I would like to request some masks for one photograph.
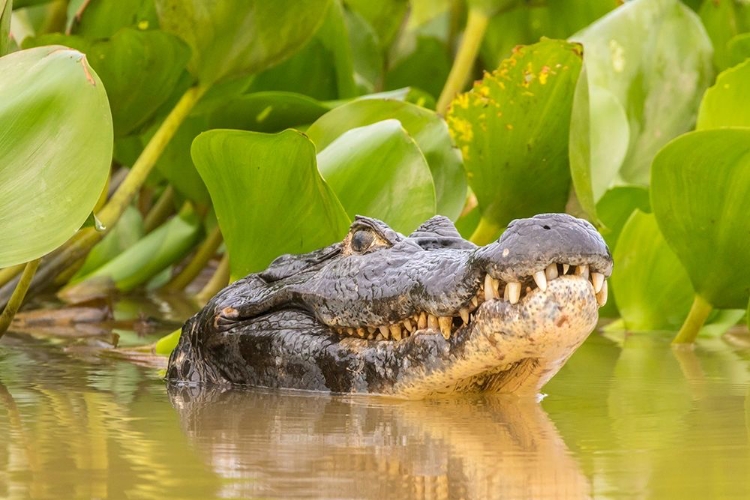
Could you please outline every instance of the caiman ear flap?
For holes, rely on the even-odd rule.
[[[444,216],[436,215],[425,222],[416,229],[408,238],[416,240],[418,245],[427,250],[439,248],[462,248],[471,249],[476,248],[476,245],[464,239],[460,234],[451,220]]]

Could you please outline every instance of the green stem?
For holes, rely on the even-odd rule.
[[[39,265],[41,259],[37,259],[26,264],[20,280],[16,286],[13,293],[0,318],[0,339],[8,329],[15,315],[22,303],[34,275]]]
[[[711,311],[713,306],[700,296],[696,294],[689,313],[681,328],[672,343],[676,344],[693,343]]]
[[[144,221],[144,230],[146,234],[148,234],[163,223],[174,211],[174,188],[169,184],[148,213]]]
[[[21,264],[13,266],[0,270],[0,286],[4,285],[9,282],[19,274],[24,268],[26,264]]]
[[[207,303],[211,298],[229,283],[230,273],[229,260],[228,253],[225,253],[216,271],[210,280],[196,296],[197,301],[202,305]]]
[[[212,232],[208,235],[186,267],[168,283],[164,287],[165,290],[172,291],[182,290],[190,284],[207,264],[217,251],[223,240],[219,226],[217,225]]]
[[[485,245],[496,239],[502,228],[498,225],[490,221],[482,216],[477,227],[469,239],[477,245]]]
[[[436,110],[440,115],[445,115],[450,103],[463,88],[471,72],[489,21],[488,16],[477,8],[470,8],[465,31],[457,54],[446,82],[436,105]]]

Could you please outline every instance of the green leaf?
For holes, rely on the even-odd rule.
[[[66,32],[80,35],[89,40],[105,39],[111,37],[122,28],[131,27],[143,30],[154,29],[159,27],[153,0],[76,0],[69,2],[66,28]]]
[[[155,353],[164,356],[169,356],[176,347],[180,337],[181,333],[181,328],[171,333],[166,335],[158,340],[155,345]]]
[[[156,0],[156,8],[162,30],[178,35],[192,48],[192,58],[188,67],[191,72],[203,85],[208,86],[223,79],[248,74],[257,73],[285,59],[301,47],[311,38],[322,22],[331,0],[276,0],[272,2],[257,0]]]
[[[628,330],[642,331],[649,330],[677,330],[687,315],[693,299],[693,293],[688,276],[680,261],[667,244],[659,229],[654,215],[636,211],[629,219],[623,229],[614,252],[615,265],[610,283],[617,301],[617,307]]]
[[[112,156],[113,140],[111,116],[104,87],[82,53],[59,46],[53,46],[20,51],[0,57],[0,124],[0,205],[0,232],[4,241],[0,248],[0,268],[33,260],[51,251],[64,242],[81,227],[96,203],[106,182]]]
[[[733,66],[742,62],[749,58],[750,58],[750,33],[746,33],[735,36],[728,43],[729,65]]]
[[[209,191],[230,257],[231,275],[235,279],[263,269],[275,258],[284,253],[303,253],[325,246],[343,238],[348,228],[349,220],[339,201],[317,171],[314,144],[300,132],[289,130],[273,135],[250,132],[226,130],[212,130],[198,136],[191,147],[193,160]]]
[[[358,86],[366,92],[371,93],[380,83],[384,66],[384,62],[377,35],[369,24],[357,12],[346,10],[344,14],[348,36],[348,43],[351,47],[351,56],[353,65],[354,79]]]
[[[557,40],[544,40],[538,44],[518,48],[510,59],[504,60],[499,69],[483,78],[470,92],[459,95],[452,104],[447,118],[451,133],[462,153],[469,184],[476,195],[483,219],[500,228],[515,218],[528,217],[541,212],[564,212],[570,186],[570,174],[568,166],[568,135],[574,91],[581,67],[581,50],[579,45]]]
[[[171,265],[183,258],[198,241],[201,233],[201,226],[195,214],[188,213],[176,216],[144,237],[111,260],[91,273],[73,282],[73,286],[83,286],[86,281],[98,278],[106,278],[111,279],[120,291],[129,291],[149,280]]]
[[[129,135],[148,121],[167,100],[180,79],[190,55],[188,47],[178,38],[157,30],[145,31],[123,28],[108,40],[91,42],[82,37],[51,34],[23,40],[24,48],[55,44],[64,45],[85,52],[91,65],[100,76],[106,88],[113,117],[115,136],[119,138]]]
[[[343,0],[346,7],[354,11],[366,20],[370,26],[372,26],[378,37],[382,49],[387,49],[390,45],[402,24],[404,16],[407,12],[409,7],[409,0],[380,0],[375,2],[368,0]]]
[[[437,99],[448,76],[452,63],[445,46],[438,38],[421,36],[416,39],[414,50],[392,62],[389,70],[385,77],[385,89],[394,89],[409,86],[415,86],[427,92]]]
[[[725,128],[692,132],[676,139],[661,150],[654,160],[652,176],[651,203],[662,233],[687,270],[696,293],[716,308],[744,308],[750,296],[750,191],[750,128]]]
[[[571,38],[584,45],[589,88],[608,91],[607,100],[613,105],[613,98],[625,111],[630,131],[627,153],[619,169],[619,175],[626,183],[648,185],[652,159],[659,149],[670,140],[692,128],[700,98],[713,77],[711,44],[696,14],[677,0],[634,0],[623,5]],[[613,167],[610,156],[608,130],[621,130],[622,118],[618,111],[611,111],[602,116],[595,110],[591,119],[599,118],[601,122],[592,132],[604,131],[604,143],[592,142],[591,159],[603,159],[605,165],[591,164],[592,177],[606,180]]]
[[[728,43],[733,37],[750,29],[750,4],[733,0],[712,0],[704,1],[700,8],[699,13],[701,20],[714,47],[714,64],[720,71],[732,66]]]
[[[11,44],[9,36],[12,10],[12,0],[0,0],[0,57],[9,52]]]
[[[698,130],[725,127],[750,127],[750,95],[746,84],[750,81],[750,59],[739,65],[724,71],[717,78],[715,85],[707,90],[701,103],[696,128]]]
[[[323,151],[336,139],[348,130],[392,118],[400,121],[401,125],[416,142],[428,163],[433,178],[436,200],[437,212],[455,220],[461,212],[466,196],[466,178],[459,155],[453,147],[445,121],[434,112],[406,102],[376,98],[369,98],[354,101],[334,109],[324,115],[309,127],[307,134],[314,143],[319,151]]]
[[[71,281],[75,282],[96,270],[120,254],[128,248],[136,244],[144,235],[143,219],[139,211],[134,206],[129,206],[123,213],[120,219],[107,235],[92,250],[88,255],[83,266],[79,270]]]
[[[231,128],[263,132],[275,132],[312,123],[331,109],[331,105],[316,100],[305,95],[288,92],[259,92],[243,95],[230,99],[208,116],[208,128]]]
[[[321,174],[329,184],[341,202],[350,218],[358,214],[376,217],[386,222],[395,230],[408,234],[429,218],[435,214],[435,192],[431,174],[425,159],[415,142],[402,127],[398,120],[391,119],[347,131],[322,151],[317,158]]]
[[[598,220],[596,205],[616,176],[627,153],[630,132],[628,120],[625,111],[613,94],[605,89],[589,86],[585,64],[576,88],[571,123],[571,131],[569,141],[571,175],[578,199],[585,212],[594,220]]]

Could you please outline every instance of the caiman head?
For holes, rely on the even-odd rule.
[[[183,327],[180,341],[170,359],[166,378],[172,383],[192,385],[219,384],[381,394],[412,398],[456,392],[508,392],[534,394],[549,380],[597,325],[598,307],[605,303],[612,260],[606,245],[591,223],[563,214],[545,214],[513,221],[497,241],[481,248],[463,239],[448,218],[434,216],[406,238],[376,219],[357,217],[343,241],[305,255],[281,255],[264,271],[234,282],[217,295]]]

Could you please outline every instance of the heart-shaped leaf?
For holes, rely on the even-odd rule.
[[[189,65],[190,72],[205,86],[230,77],[259,72],[285,59],[307,42],[319,27],[331,2],[327,0],[276,0],[272,1],[254,0],[156,0],[156,7],[161,27],[164,31],[175,34],[188,43],[192,50],[192,58]]]
[[[425,159],[415,142],[405,131],[398,120],[391,119],[347,131],[322,151],[317,157],[320,172],[336,194],[351,219],[357,214],[376,217],[388,223],[393,229],[408,234],[435,213],[435,192],[431,174]]]
[[[314,144],[300,132],[289,130],[273,135],[251,132],[227,130],[211,130],[198,136],[191,147],[193,160],[209,191],[230,257],[231,275],[236,279],[265,268],[275,258],[284,253],[303,253],[325,246],[343,238],[348,228],[349,219],[335,195],[320,175],[316,165]]]
[[[0,268],[36,259],[56,248],[76,232],[86,220],[97,201],[105,185],[111,161],[113,144],[112,120],[104,87],[81,53],[64,47],[52,46],[19,51],[0,58],[0,124],[0,198],[0,232],[4,241],[0,248]]]
[[[712,130],[696,131],[677,138],[661,150],[654,160],[651,183],[651,204],[663,235],[686,269],[696,293],[712,305],[719,308],[744,308],[750,296],[750,182],[750,128],[724,128]]]
[[[691,128],[702,95],[713,77],[711,43],[697,15],[678,0],[634,0],[623,5],[570,38],[584,45],[588,88],[608,91],[608,101],[616,100],[625,112],[630,130],[627,154],[620,164],[619,175],[626,183],[648,185],[652,159],[659,149],[670,140]],[[591,161],[590,170],[604,180],[612,170],[611,141],[618,140],[614,131],[622,129],[622,121],[619,112],[605,114],[594,108],[595,100],[590,101],[592,119],[599,118],[599,123],[591,126],[590,131],[601,135],[591,137]],[[593,163],[598,159],[604,163]]]
[[[476,195],[483,218],[498,231],[514,218],[531,216],[541,212],[564,212],[570,186],[570,174],[568,166],[568,137],[574,89],[581,69],[581,49],[580,45],[557,40],[544,40],[534,45],[521,47],[492,74],[488,74],[467,93],[461,94],[453,101],[447,119],[451,133],[462,153],[469,184]],[[488,234],[485,239],[490,240],[497,234]]]
[[[389,99],[370,98],[357,100],[336,108],[322,116],[307,130],[307,134],[316,145],[319,151],[324,151],[331,143],[348,130],[388,119],[398,119],[401,125],[416,142],[428,163],[433,179],[438,213],[455,220],[462,211],[466,195],[466,178],[458,153],[452,145],[447,126],[444,120],[434,112],[409,103]]]

